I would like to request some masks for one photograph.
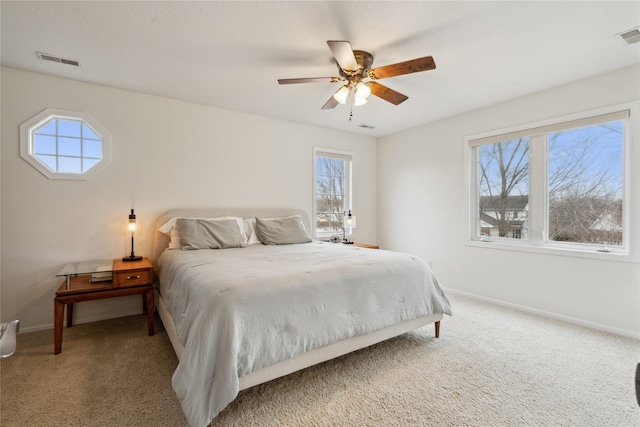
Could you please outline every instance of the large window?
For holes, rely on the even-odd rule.
[[[467,137],[470,163],[469,204],[469,242],[485,245],[510,245],[514,247],[529,247],[625,254],[629,254],[629,215],[627,157],[630,111],[625,109],[561,121],[478,137]]]
[[[334,234],[342,233],[343,229],[344,213],[351,209],[351,179],[353,154],[347,152],[318,148],[314,148],[314,219],[315,237],[320,238],[329,237]]]
[[[109,138],[107,132],[103,130],[90,118],[86,114],[48,109],[28,121],[21,126],[21,156],[42,173],[51,179],[86,179],[89,172],[95,172],[109,161]]]

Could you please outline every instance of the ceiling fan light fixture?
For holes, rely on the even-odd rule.
[[[354,97],[354,106],[359,106],[363,105],[367,103],[367,99],[363,98]]]
[[[349,94],[350,90],[350,88],[346,85],[345,85],[334,94],[333,96],[337,102],[338,101],[341,104],[345,104]]]
[[[366,100],[367,97],[371,94],[371,90],[370,89],[365,83],[361,82],[360,82],[356,85],[355,90],[355,95],[356,99],[361,99]]]

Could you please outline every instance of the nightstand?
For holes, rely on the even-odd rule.
[[[378,245],[374,245],[361,243],[355,243],[354,241],[353,246],[364,248],[375,249],[379,249],[379,247]]]
[[[73,326],[73,303],[132,295],[143,295],[143,311],[147,314],[149,335],[154,335],[154,309],[153,266],[147,257],[139,261],[124,262],[120,259],[109,261],[93,261],[78,263],[72,263],[65,266],[56,276],[66,278],[57,291],[54,301],[54,353],[59,354],[62,348],[64,309],[66,304],[67,324],[68,329]]]

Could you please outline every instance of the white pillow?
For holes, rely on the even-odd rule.
[[[308,243],[312,241],[311,237],[307,232],[301,219],[301,215],[293,215],[293,216],[274,218],[256,218],[256,233],[259,239],[263,244],[276,245]]]
[[[178,249],[182,248],[179,235],[176,230],[176,220],[181,217],[173,217],[159,228],[158,231],[162,233],[170,236],[170,242],[168,246],[169,249]],[[192,218],[195,219],[203,219],[215,221],[218,220],[227,220],[232,219],[236,220],[237,224],[246,244],[247,241],[247,236],[245,233],[244,220],[240,217],[224,216],[226,217],[208,218]]]
[[[214,219],[213,220],[188,218],[177,218],[175,229],[179,233],[182,250],[213,249],[240,248],[246,246],[246,240],[235,218],[223,220]]]
[[[244,219],[244,227],[245,235],[247,239],[247,243],[248,245],[261,243],[256,234],[256,222],[255,218]]]

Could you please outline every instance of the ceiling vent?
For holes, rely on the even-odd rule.
[[[38,57],[43,60],[55,62],[69,65],[78,66],[79,66],[79,62],[75,60],[67,59],[58,57],[54,55],[44,53],[40,52],[36,52]]]
[[[640,42],[640,31],[637,27],[633,29],[629,30],[619,34],[620,37],[628,44],[633,44],[639,42]]]

